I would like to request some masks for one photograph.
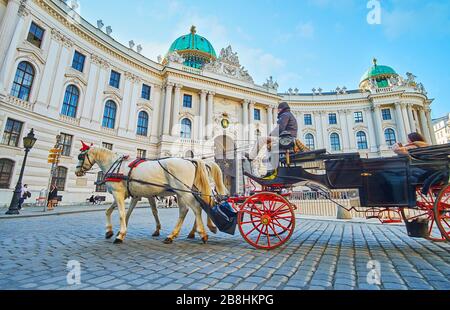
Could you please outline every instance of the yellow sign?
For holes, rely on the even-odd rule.
[[[49,150],[48,159],[48,163],[59,163],[59,160],[62,150],[63,149],[53,148]]]
[[[229,127],[229,120],[224,118],[223,120],[222,118],[221,125],[221,126],[225,129]]]

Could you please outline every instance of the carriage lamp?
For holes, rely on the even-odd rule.
[[[29,152],[33,147],[37,139],[35,137],[33,127],[28,135],[23,138],[23,144],[25,149],[25,153],[21,169],[19,176],[13,195],[8,211],[4,214],[10,215],[19,214],[19,206],[21,195],[22,181],[25,167],[27,158]]]

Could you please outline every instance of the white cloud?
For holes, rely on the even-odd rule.
[[[296,32],[300,37],[305,38],[312,38],[314,37],[315,29],[312,23],[310,22],[306,22],[308,23],[299,23],[296,27]]]

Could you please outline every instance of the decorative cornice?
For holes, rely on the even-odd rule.
[[[36,60],[43,65],[47,62],[45,60],[44,58],[41,54],[41,50],[36,48],[31,48],[27,46],[31,45],[33,47],[35,46],[30,44],[26,41],[28,44],[24,45],[26,46],[23,45],[17,48],[18,51],[28,55],[28,56],[32,56],[32,58]]]
[[[101,67],[106,69],[110,68],[110,65],[108,61],[101,57],[94,54],[91,54],[91,61],[92,63],[97,65]]]
[[[128,80],[134,83],[140,83],[142,79],[138,76],[130,72],[125,72],[124,75],[126,80]]]
[[[54,40],[64,45],[65,47],[70,48],[74,45],[73,41],[59,31],[53,28],[52,30],[51,28],[51,35]]]

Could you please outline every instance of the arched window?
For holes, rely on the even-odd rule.
[[[14,161],[7,159],[0,159],[0,188],[9,188],[13,171],[14,165]]]
[[[147,136],[148,130],[148,122],[149,118],[148,113],[144,111],[140,111],[138,115],[137,131],[137,135],[143,136]]]
[[[60,166],[58,166],[56,170],[56,174],[53,176],[52,180],[52,184],[56,184],[58,192],[59,191],[63,191],[65,190],[65,186],[67,174],[67,168]]]
[[[315,148],[314,140],[314,136],[311,134],[309,133],[305,135],[305,144],[310,150],[314,150]]]
[[[339,135],[337,133],[333,133],[330,135],[330,139],[331,149],[333,151],[339,151],[341,150],[340,141]]]
[[[34,69],[30,63],[24,61],[19,63],[14,80],[11,91],[11,95],[25,101],[29,100],[30,95],[35,73]]]
[[[396,142],[396,136],[394,130],[390,128],[387,128],[384,133],[385,135],[385,140],[388,146],[391,146],[395,144]]]
[[[78,107],[79,95],[79,91],[77,87],[73,85],[69,85],[66,89],[61,114],[74,118],[76,117],[77,107]]]
[[[115,102],[111,100],[108,100],[105,105],[103,120],[102,125],[104,127],[114,129],[115,127],[115,121],[116,117],[117,107]]]
[[[361,131],[360,131],[356,133],[357,143],[357,147],[359,150],[363,150],[368,149],[367,137],[365,132]]]
[[[186,118],[184,118],[181,122],[181,138],[185,138],[190,139],[191,137],[191,131],[192,125],[190,120]]]

